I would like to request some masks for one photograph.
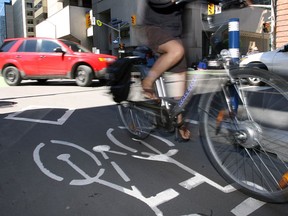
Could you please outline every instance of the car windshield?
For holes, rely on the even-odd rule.
[[[90,51],[86,48],[82,46],[79,44],[75,43],[71,41],[64,40],[60,40],[69,47],[73,52],[79,52],[88,53],[92,52]]]

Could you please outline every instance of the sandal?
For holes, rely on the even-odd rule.
[[[176,140],[179,142],[186,142],[190,140],[190,138],[191,134],[189,129],[184,125],[183,125],[179,127],[178,127],[176,131]]]

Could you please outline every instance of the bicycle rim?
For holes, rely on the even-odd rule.
[[[149,111],[136,106],[133,102],[124,102],[118,105],[118,109],[121,120],[125,127],[133,138],[140,139],[145,139],[151,132],[154,128],[153,121],[153,116]]]
[[[267,202],[283,203],[288,201],[288,94],[288,84],[276,76],[252,68],[250,71],[240,70],[236,71],[233,76],[238,81],[236,86],[239,95],[237,111],[233,115],[229,115],[227,103],[225,99],[223,91],[219,90],[205,96],[200,103],[200,118],[201,122],[200,131],[205,150],[210,160],[220,174],[232,183],[236,183],[242,191],[254,197]],[[252,74],[259,79],[266,85],[259,87],[245,85],[245,78]],[[236,120],[232,117],[236,115]]]

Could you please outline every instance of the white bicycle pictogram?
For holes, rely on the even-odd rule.
[[[163,142],[171,148],[165,153],[163,153],[146,142],[142,140],[135,140],[148,148],[153,153],[143,152],[139,152],[134,148],[132,148],[122,143],[114,137],[112,133],[115,129],[108,129],[106,134],[112,143],[123,150],[123,152],[112,150],[111,146],[107,145],[98,145],[93,147],[94,153],[76,144],[70,142],[57,140],[50,140],[51,144],[71,147],[84,153],[94,161],[99,168],[95,176],[90,176],[80,167],[72,161],[70,153],[58,154],[57,159],[67,164],[78,173],[82,177],[79,179],[74,179],[69,182],[69,185],[80,186],[88,185],[94,183],[98,183],[118,191],[124,193],[141,201],[147,205],[157,216],[162,216],[163,212],[159,209],[159,205],[168,202],[172,200],[181,194],[171,187],[161,191],[154,195],[146,198],[139,189],[135,185],[131,185],[131,187],[125,187],[110,181],[105,180],[105,172],[106,170],[100,160],[95,154],[100,154],[105,160],[109,160],[112,166],[120,177],[126,182],[130,182],[131,180],[129,176],[125,172],[116,162],[111,160],[109,156],[110,154],[114,155],[131,156],[140,160],[147,160],[159,162],[165,162],[175,165],[194,176],[178,184],[188,190],[190,190],[204,183],[208,184],[224,193],[230,193],[236,190],[232,185],[222,186],[185,165],[171,157],[178,153],[178,150],[174,148],[174,144],[168,140],[154,135],[153,136]],[[57,181],[63,181],[64,178],[52,172],[45,167],[41,159],[41,151],[45,149],[46,143],[39,143],[36,147],[33,153],[34,161],[42,172],[49,177]],[[259,207],[265,204],[263,203],[259,203]],[[195,215],[199,214],[189,214],[189,216]]]

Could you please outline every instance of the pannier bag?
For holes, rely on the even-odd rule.
[[[117,103],[127,100],[129,94],[131,82],[131,72],[133,65],[133,63],[131,59],[127,58],[122,58],[117,60],[113,63],[107,68],[108,81],[107,85],[110,86],[110,92],[113,96],[113,100]]]

